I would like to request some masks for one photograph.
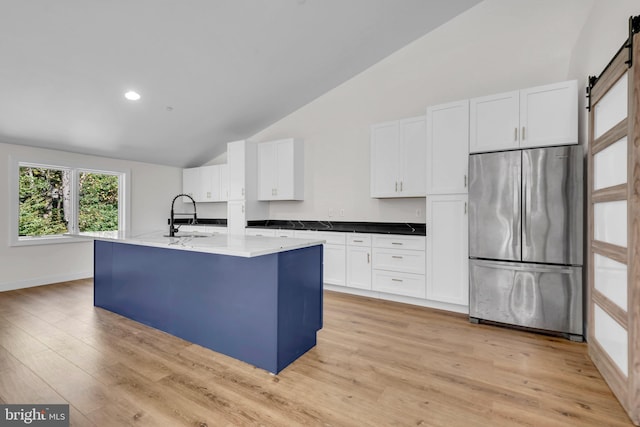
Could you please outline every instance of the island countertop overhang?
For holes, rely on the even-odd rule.
[[[96,240],[108,241],[129,244],[205,253],[243,257],[247,258],[271,254],[324,244],[324,240],[316,239],[305,239],[278,237],[251,236],[201,233],[186,233],[182,236],[176,237],[166,237],[163,232],[157,231],[140,233],[119,231],[109,231],[105,232],[91,232],[67,233],[68,236]]]

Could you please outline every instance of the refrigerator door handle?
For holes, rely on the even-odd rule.
[[[543,273],[572,273],[573,269],[571,267],[555,266],[551,267],[542,265],[528,264],[524,265],[507,262],[493,261],[487,261],[475,259],[473,261],[475,264],[483,267],[503,270],[524,271]]]
[[[513,218],[517,218],[513,225],[516,228],[512,231],[514,237],[513,242],[513,246],[515,249],[516,259],[521,259],[521,246],[522,244],[520,236],[521,232],[521,216],[520,207],[521,201],[519,198],[521,197],[519,185],[514,185],[513,188],[514,192],[513,209]],[[513,178],[515,183],[520,182],[521,178],[521,168],[517,166],[513,168]]]

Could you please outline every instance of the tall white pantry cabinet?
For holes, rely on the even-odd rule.
[[[469,117],[469,101],[465,100],[427,107],[426,184],[426,222],[427,226],[426,247],[426,298],[430,300],[462,306],[468,311],[468,220],[467,213],[468,191]]]

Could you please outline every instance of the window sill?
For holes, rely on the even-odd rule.
[[[61,235],[54,235],[56,236],[36,237],[20,237],[16,239],[12,239],[10,243],[10,247],[30,246],[72,243],[87,242],[87,239]]]

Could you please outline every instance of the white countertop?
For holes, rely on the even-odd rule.
[[[113,231],[109,232],[93,232],[67,233],[68,236],[138,245],[189,251],[244,257],[253,257],[281,252],[323,244],[325,240],[276,237],[250,236],[209,233],[197,233],[183,232],[177,233],[178,237],[164,237],[167,232],[127,233],[120,231]]]

